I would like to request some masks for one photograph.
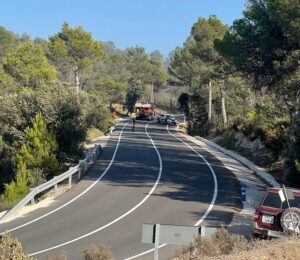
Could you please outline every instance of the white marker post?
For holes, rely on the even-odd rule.
[[[159,252],[159,238],[160,228],[160,224],[156,224],[155,227],[155,247],[154,256],[154,260],[158,260]]]

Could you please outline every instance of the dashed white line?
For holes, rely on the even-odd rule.
[[[146,126],[145,131],[151,142],[158,156],[159,160],[159,172],[156,180],[154,185],[146,197],[145,197],[136,205],[131,209],[119,217],[103,226],[96,229],[88,233],[73,239],[57,245],[51,247],[46,249],[42,250],[29,254],[29,256],[33,256],[39,254],[55,249],[59,248],[66,245],[70,244],[84,238],[94,234],[112,225],[120,220],[124,218],[134,211],[144,203],[152,194],[155,190],[161,178],[162,172],[162,160],[159,152],[155,144],[150,135],[149,135],[147,130],[149,123]]]

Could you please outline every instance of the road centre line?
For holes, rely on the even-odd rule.
[[[169,134],[173,136],[177,139],[183,143],[196,153],[199,157],[203,159],[204,161],[208,166],[212,174],[214,181],[214,194],[212,199],[210,205],[203,216],[202,216],[200,220],[195,223],[194,226],[199,226],[208,215],[212,209],[215,203],[217,197],[218,189],[218,184],[216,175],[212,167],[208,161],[191,146],[180,138],[173,134],[169,131],[168,125],[167,124],[166,128]],[[154,251],[154,248],[151,249],[146,251],[131,257],[124,259],[125,260],[129,260],[137,258],[145,255],[150,253]],[[161,248],[167,245],[168,244],[163,244],[158,247]]]
[[[149,192],[148,195],[143,198],[140,202],[131,209],[119,217],[103,226],[96,229],[86,234],[71,240],[65,242],[46,249],[42,250],[32,253],[29,254],[29,256],[33,256],[39,254],[70,244],[84,238],[94,234],[114,224],[120,220],[124,218],[130,214],[146,202],[146,201],[152,194],[155,190],[160,181],[162,173],[162,160],[159,152],[154,142],[149,134],[147,130],[149,123],[145,126],[145,131],[153,146],[157,154],[159,161],[159,172],[156,180],[155,183]]]
[[[123,127],[120,133],[116,147],[111,160],[109,164],[106,168],[102,175],[96,180],[86,189],[75,197],[66,203],[55,209],[37,218],[18,226],[14,228],[8,230],[4,232],[0,233],[0,235],[5,233],[8,232],[14,231],[21,228],[31,224],[48,216],[56,212],[70,204],[75,201],[81,197],[95,186],[106,174],[110,168],[113,163],[115,159],[116,154],[118,150],[122,135],[124,129],[128,123],[126,123]]]

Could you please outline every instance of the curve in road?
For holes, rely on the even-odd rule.
[[[204,215],[202,216],[200,220],[195,223],[194,226],[199,226],[211,211],[215,203],[217,197],[218,189],[218,184],[216,175],[212,167],[208,161],[192,147],[187,143],[180,138],[173,134],[169,131],[168,125],[167,124],[166,128],[169,134],[176,138],[178,140],[183,143],[199,156],[208,166],[210,168],[214,181],[214,192],[212,200]],[[150,253],[154,251],[154,248],[151,249],[131,257],[124,259],[127,260],[132,260]],[[162,248],[166,246],[168,244],[163,244],[158,247],[161,248]]]
[[[66,245],[70,244],[87,237],[92,235],[112,225],[120,220],[124,218],[134,211],[147,201],[146,200],[152,195],[152,194],[155,190],[160,180],[162,173],[162,162],[160,154],[155,145],[151,137],[147,131],[147,129],[149,124],[148,122],[145,129],[146,133],[150,140],[157,154],[159,161],[159,172],[156,180],[153,186],[149,192],[148,195],[143,198],[139,203],[119,217],[110,222],[105,225],[98,228],[90,232],[78,237],[60,244],[35,252],[29,254],[29,256],[34,256],[51,250],[59,248]]]
[[[111,160],[109,164],[105,170],[99,178],[94,181],[91,185],[82,192],[72,199],[66,203],[55,209],[41,216],[23,224],[13,228],[9,229],[4,232],[0,233],[0,235],[5,233],[6,232],[11,232],[21,228],[27,226],[44,218],[64,208],[81,197],[94,187],[106,174],[110,168],[113,163],[115,159],[116,154],[118,150],[122,135],[123,131],[127,124],[127,122],[123,127],[120,133],[116,147]]]

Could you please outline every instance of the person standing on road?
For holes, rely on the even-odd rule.
[[[135,129],[135,125],[136,119],[135,114],[133,114],[132,117],[132,131],[133,133]]]

